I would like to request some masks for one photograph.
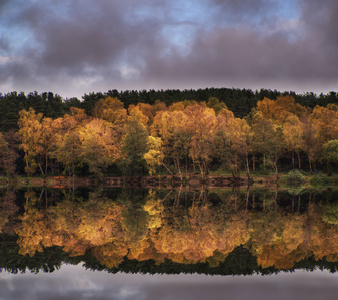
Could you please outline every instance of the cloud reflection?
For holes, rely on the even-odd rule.
[[[270,276],[242,276],[230,277],[180,274],[182,275],[152,275],[130,274],[111,274],[104,272],[96,272],[85,270],[80,266],[64,265],[60,270],[52,273],[26,274],[14,274],[0,273],[0,287],[1,293],[0,300],[21,300],[25,299],[36,300],[49,299],[53,300],[70,299],[87,299],[104,300],[108,299],[127,300],[157,300],[162,299],[167,300],[182,299],[186,300],[225,299],[257,299],[262,300],[267,299],[282,300],[305,299],[310,300],[315,299],[336,300],[338,290],[337,281],[337,275],[319,271],[311,272],[298,271],[293,273],[282,273]]]

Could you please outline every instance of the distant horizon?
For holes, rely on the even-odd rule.
[[[338,89],[336,90],[330,90],[326,92],[317,92],[311,91],[297,92],[294,90],[282,90],[266,88],[255,88],[257,89],[247,88],[228,87],[224,86],[220,87],[208,86],[210,87],[190,88],[157,88],[159,89],[151,88],[147,89],[143,88],[137,89],[122,89],[112,88],[105,91],[95,91],[85,92],[81,95],[71,96],[65,96],[58,92],[55,92],[51,90],[47,90],[41,91],[37,90],[23,91],[14,90],[5,92],[0,91],[0,95],[4,95],[12,93],[19,93],[17,94],[23,93],[26,95],[37,92],[38,94],[49,93],[49,92],[59,96],[64,100],[75,98],[81,100],[85,95],[96,94],[100,93],[105,94],[111,91],[117,90],[118,92],[135,91],[139,92],[146,91],[146,92],[153,91],[157,92],[170,90],[187,91],[192,90],[192,91],[212,89],[218,89],[241,90],[249,90],[254,93],[258,92],[262,90],[272,91],[276,91],[281,94],[286,93],[293,93],[297,95],[301,95],[312,94],[316,96],[324,95],[328,95],[333,92],[334,93],[338,93]]]

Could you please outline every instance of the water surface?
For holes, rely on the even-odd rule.
[[[318,191],[304,190],[281,191],[271,190],[224,190],[183,192],[154,190],[117,190],[107,189],[85,190],[56,190],[28,189],[17,191],[5,190],[1,191],[0,240],[0,281],[1,299],[231,299],[337,299],[338,285],[337,277],[338,257],[338,211],[337,192],[333,190]]]
[[[63,265],[58,271],[52,273],[26,274],[0,274],[1,299],[40,299],[125,299],[132,300],[149,299],[153,300],[162,299],[168,300],[185,299],[199,300],[210,299],[292,299],[320,299],[333,300],[337,299],[338,285],[337,274],[332,274],[327,271],[315,271],[311,272],[297,271],[293,273],[281,273],[277,275],[265,276],[258,275],[246,276],[212,276],[193,274],[165,275],[127,274],[123,273],[111,274],[103,272],[85,270],[82,266]]]

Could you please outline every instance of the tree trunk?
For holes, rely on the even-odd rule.
[[[45,158],[45,173],[47,176],[48,162],[48,156],[46,153]]]
[[[74,191],[75,183],[75,173],[74,162],[72,162],[72,177],[73,189]]]
[[[301,163],[300,156],[300,152],[299,151],[297,152],[298,158],[299,170],[301,170]]]
[[[203,163],[204,174],[207,175],[208,173],[208,166],[206,161],[201,162]]]
[[[308,154],[308,158],[309,164],[310,174],[312,174],[312,169],[310,157]]]
[[[203,170],[204,172],[203,167],[200,162],[199,164],[198,162],[198,165],[200,169],[202,179],[204,179],[204,175],[203,172],[204,174]]]
[[[28,156],[26,152],[25,155],[26,167],[29,167]]]
[[[248,185],[249,185],[250,179],[250,173],[249,164],[248,153],[246,153],[246,168],[248,181]]]
[[[41,172],[43,176],[45,175],[43,171],[43,170],[39,157],[38,159],[38,164]]]
[[[168,171],[172,176],[172,173],[168,167],[163,163],[165,162],[161,162],[164,167],[165,167]]]
[[[292,150],[292,161],[293,171],[295,168],[295,162],[294,153]]]
[[[265,152],[263,155],[263,160],[264,172],[266,168],[266,163]]]
[[[249,198],[249,194],[250,188],[248,184],[246,195],[246,212],[248,209]]]
[[[180,168],[180,163],[178,158],[177,161],[177,166],[179,174],[181,180],[183,180],[182,175]]]
[[[29,167],[28,154],[25,152],[25,158],[27,170]],[[30,173],[28,172],[27,171],[27,176],[30,177]]]
[[[255,194],[253,191],[252,198],[252,208],[255,208]]]
[[[330,169],[330,163],[328,159],[327,160],[327,172],[329,176],[331,172]]]

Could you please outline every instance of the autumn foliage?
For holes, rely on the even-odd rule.
[[[303,198],[282,201],[282,205],[278,204],[274,192],[255,195],[255,191],[249,195],[249,203],[244,193],[222,193],[218,195],[220,201],[216,204],[211,201],[216,195],[210,197],[195,193],[187,195],[172,194],[164,199],[157,193],[151,190],[139,204],[131,194],[118,196],[115,200],[109,199],[98,191],[91,193],[86,201],[69,197],[46,207],[41,203],[45,202],[44,196],[26,190],[24,210],[19,212],[14,193],[7,193],[0,198],[0,207],[3,213],[0,218],[0,232],[16,232],[20,255],[34,256],[48,247],[57,246],[61,247],[73,257],[91,253],[101,265],[111,268],[118,266],[126,257],[140,261],[153,260],[159,265],[167,259],[177,263],[186,264],[207,263],[212,267],[216,267],[238,247],[243,246],[257,259],[257,264],[263,268],[291,269],[298,262],[311,257],[317,260],[337,261],[338,249],[337,203],[333,201],[326,203],[317,203]]]
[[[185,172],[200,172],[202,176],[206,175],[212,167],[230,171],[235,178],[244,170],[249,178],[252,171],[271,169],[277,174],[281,167],[285,169],[304,168],[312,172],[317,170],[318,166],[327,167],[331,171],[330,166],[337,164],[334,141],[338,140],[338,105],[330,104],[326,107],[316,106],[313,110],[296,103],[292,95],[278,96],[276,100],[265,98],[244,118],[237,118],[224,104],[214,97],[205,102],[185,101],[177,102],[169,106],[157,100],[153,105],[142,103],[125,108],[123,103],[116,98],[110,97],[103,98],[96,102],[91,115],[78,108],[71,108],[70,113],[55,119],[43,116],[32,108],[20,111],[16,138],[20,141],[10,145],[4,135],[0,136],[3,153],[15,153],[15,146],[25,164],[23,171],[29,175],[40,174],[45,176],[49,174],[84,175],[92,174],[99,178],[104,177],[109,168],[119,169],[123,176],[139,174],[146,170],[153,174],[158,171],[178,174],[182,177]],[[12,160],[17,157],[12,154],[7,162],[2,160],[0,171],[8,175],[13,174]]]

